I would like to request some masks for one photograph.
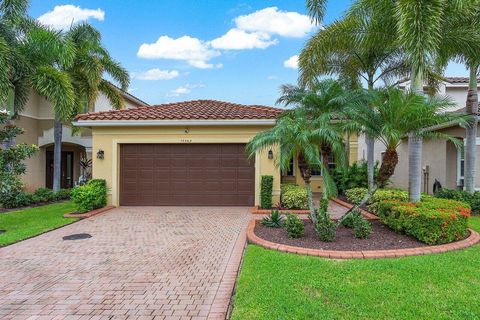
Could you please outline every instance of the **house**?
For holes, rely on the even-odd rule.
[[[301,184],[300,174],[293,169],[282,178],[282,174],[275,164],[275,150],[265,150],[256,154],[254,158],[249,158],[245,150],[246,144],[259,132],[272,127],[283,110],[271,107],[255,105],[250,106],[211,100],[198,100],[113,111],[90,113],[78,116],[75,123],[78,127],[92,129],[93,177],[105,179],[109,189],[108,204],[133,206],[138,205],[168,205],[251,206],[259,204],[260,180],[262,175],[270,175],[274,176],[273,197],[274,204],[279,201],[281,179],[289,179]],[[316,190],[321,188],[321,172],[314,180]],[[352,148],[351,158],[356,160],[357,148]],[[351,145],[356,144],[356,138],[352,138]]]
[[[17,143],[35,144],[40,148],[39,152],[31,158],[26,160],[27,172],[22,178],[28,191],[32,191],[38,188],[43,187],[51,188],[53,184],[53,148],[54,138],[53,134],[54,120],[53,107],[46,99],[32,91],[25,107],[19,115],[16,125],[24,129],[25,133],[21,135],[17,136]],[[91,130],[86,128],[81,130],[78,134],[73,134],[72,129],[68,126],[63,126],[62,141],[62,153],[61,188],[70,188],[74,186],[81,175],[80,160],[85,157],[91,159],[92,141]],[[148,106],[148,104],[128,93],[118,89],[123,97],[125,102],[126,109]],[[113,109],[105,95],[100,94],[97,99],[95,105],[95,111],[103,111]]]
[[[457,148],[450,142],[443,140],[425,140],[423,143],[422,158],[422,166],[423,170],[422,179],[422,192],[433,193],[433,185],[437,180],[444,187],[454,189],[459,188],[463,188],[463,179],[464,161],[463,150]],[[454,112],[465,112],[465,107],[468,90],[469,79],[460,77],[449,77],[440,83],[437,94],[450,97],[457,105],[449,111]],[[401,144],[397,149],[399,157],[399,161],[394,174],[391,179],[391,186],[404,189],[408,189],[408,140],[404,139]],[[453,136],[461,140],[465,139],[465,129],[454,123],[453,123],[434,129]],[[358,148],[358,158],[366,161],[366,146],[364,137],[361,137]],[[379,142],[375,142],[375,161],[381,162],[383,153],[386,148]],[[480,173],[480,131],[479,130],[477,141],[477,162],[476,167],[477,173]],[[403,89],[409,87],[409,81],[399,84],[399,87]],[[480,174],[476,176],[476,186],[480,188]]]

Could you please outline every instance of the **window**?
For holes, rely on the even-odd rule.
[[[286,176],[292,176],[296,175],[294,173],[294,158],[292,158],[290,162],[288,170],[282,175]]]
[[[464,148],[460,148],[462,149],[457,149],[457,186],[463,186],[464,182]]]
[[[331,153],[330,152],[328,162],[328,166],[329,170],[331,170],[335,168],[336,166],[334,155]],[[312,176],[323,176],[323,172],[320,170],[312,170]],[[323,158],[321,155],[320,159],[323,163]]]

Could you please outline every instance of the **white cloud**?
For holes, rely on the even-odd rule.
[[[269,80],[279,80],[280,78],[279,77],[274,75],[271,75],[266,78]]]
[[[298,69],[298,62],[299,56],[297,55],[293,55],[295,56],[292,56],[288,59],[283,62],[284,67],[294,69]]]
[[[138,57],[149,59],[167,59],[188,61],[187,62],[191,65],[198,68],[212,68],[215,66],[207,61],[220,55],[220,52],[213,50],[209,47],[209,44],[196,38],[185,36],[175,39],[171,38],[168,36],[161,36],[155,43],[147,44],[145,43],[141,45],[137,53]]]
[[[139,73],[133,73],[132,76],[133,77],[140,80],[152,80],[150,81],[159,80],[170,80],[175,78],[179,76],[179,72],[176,70],[163,70],[156,68]]]
[[[105,17],[105,13],[101,8],[95,9],[82,9],[81,7],[72,5],[59,5],[54,7],[54,9],[40,16],[37,20],[43,24],[52,26],[56,29],[64,30],[69,28],[72,24],[76,24],[91,19],[95,19],[99,21],[103,21]]]
[[[262,9],[247,15],[243,15],[236,18],[235,21],[237,28],[250,32],[258,32],[270,34],[276,34],[285,37],[304,37],[315,28],[315,26],[307,15],[303,15],[296,12],[288,12],[279,10],[277,7],[267,7],[269,8]]]
[[[222,36],[211,41],[212,47],[216,49],[232,50],[255,49],[264,49],[279,42],[275,39],[271,40],[271,36],[269,34],[258,32],[249,33],[237,28],[232,28],[227,33]]]
[[[181,86],[171,91],[167,95],[167,97],[177,97],[181,95],[185,95],[191,93],[192,89],[199,88],[203,88],[206,86],[203,84],[187,84],[183,86]]]

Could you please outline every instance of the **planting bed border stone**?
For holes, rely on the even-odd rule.
[[[64,214],[64,217],[67,218],[78,218],[83,219],[91,217],[95,215],[97,215],[113,209],[117,207],[114,206],[108,206],[101,208],[97,209],[84,213],[77,213],[71,212],[73,213],[68,213]]]

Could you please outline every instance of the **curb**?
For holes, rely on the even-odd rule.
[[[381,219],[377,216],[365,210],[360,208],[360,211],[364,217],[370,220],[378,220]],[[350,209],[354,206],[352,204],[345,202],[337,198],[335,198],[330,199],[330,200],[336,203],[349,209]]]
[[[291,214],[308,214],[310,213],[309,210],[290,210],[286,209],[278,210],[273,208],[271,209],[260,209],[259,206],[255,206],[250,210],[251,214],[258,214],[262,215],[269,214],[274,210],[277,210],[279,213],[284,214],[290,213]]]
[[[247,238],[250,243],[258,245],[265,248],[290,253],[294,253],[302,255],[322,257],[332,259],[368,259],[391,258],[447,252],[465,248],[472,246],[480,242],[480,235],[475,231],[469,228],[470,235],[465,239],[452,243],[434,246],[415,248],[388,250],[378,250],[348,251],[325,250],[305,248],[281,244],[268,241],[257,236],[254,232],[256,220],[251,220],[248,225],[247,230]]]
[[[108,206],[101,208],[97,209],[84,213],[80,214],[74,213],[68,213],[64,214],[64,217],[67,218],[76,218],[83,219],[91,217],[105,212],[113,209],[117,207],[114,206]]]

